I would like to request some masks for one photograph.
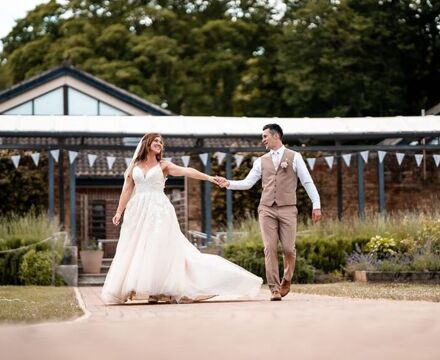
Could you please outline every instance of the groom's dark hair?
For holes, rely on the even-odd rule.
[[[283,131],[281,127],[277,124],[273,123],[275,124],[268,124],[263,127],[263,131],[267,129],[271,132],[272,136],[274,133],[278,133],[281,141],[283,137]]]

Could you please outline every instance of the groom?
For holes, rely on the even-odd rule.
[[[283,132],[279,124],[268,124],[263,127],[262,142],[269,152],[255,160],[252,169],[244,180],[234,181],[219,177],[217,178],[221,187],[233,190],[246,190],[251,188],[258,180],[262,179],[262,185],[263,189],[258,209],[260,226],[264,244],[265,262],[267,282],[271,292],[271,301],[279,301],[289,293],[295,265],[296,256],[295,243],[297,219],[296,196],[296,190],[298,178],[305,189],[313,204],[312,219],[314,223],[320,220],[321,216],[319,195],[302,157],[299,153],[287,149],[282,142]],[[280,282],[277,251],[279,241],[281,242],[284,258],[284,272],[282,281]]]

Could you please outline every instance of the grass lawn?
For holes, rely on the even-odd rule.
[[[0,286],[0,323],[15,323],[19,322],[34,323],[48,321],[57,321],[73,319],[84,314],[76,302],[75,294],[72,288],[66,287],[34,286]]]
[[[301,293],[342,297],[360,298],[365,299],[382,299],[405,300],[419,300],[435,302],[440,302],[440,285],[411,284],[395,283],[370,283],[348,282],[340,282],[342,283],[320,284],[292,284],[291,291]]]

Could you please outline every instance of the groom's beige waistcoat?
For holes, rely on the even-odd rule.
[[[284,151],[283,155],[277,170],[275,169],[270,152],[261,157],[262,183],[262,187],[263,189],[260,202],[261,205],[271,206],[275,203],[279,206],[296,205],[296,200],[297,176],[293,169],[292,163],[293,163],[295,152],[286,148]],[[281,164],[285,162],[287,165],[284,169]]]

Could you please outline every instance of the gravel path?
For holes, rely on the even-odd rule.
[[[307,359],[440,359],[440,304],[420,301],[363,300],[299,294],[290,294],[280,302],[269,302],[269,290],[262,290],[255,301],[223,302],[209,301],[197,304],[165,305],[152,305],[135,303],[128,305],[104,306],[99,299],[100,287],[87,287],[79,289],[90,315],[74,322],[33,325],[0,325],[0,359],[87,359],[177,359],[238,359],[242,360]]]

